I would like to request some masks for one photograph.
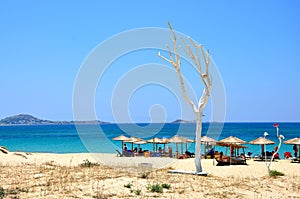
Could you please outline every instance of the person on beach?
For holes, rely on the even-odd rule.
[[[294,156],[297,157],[298,151],[298,150],[296,143],[293,147],[294,152]]]
[[[169,145],[168,149],[169,157],[172,157],[172,149]]]
[[[142,148],[140,148],[138,152],[139,154],[143,154],[144,152]]]
[[[211,148],[207,155],[211,156],[209,157],[213,159],[214,157],[214,150],[215,149]]]
[[[126,145],[125,143],[123,149],[125,151],[129,150],[128,149]]]
[[[159,147],[158,151],[161,155],[162,153],[162,149],[163,148]]]

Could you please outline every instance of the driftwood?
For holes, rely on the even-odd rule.
[[[0,151],[5,154],[8,154],[9,152],[9,150],[4,146],[0,146]]]

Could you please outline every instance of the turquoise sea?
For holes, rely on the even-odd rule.
[[[140,124],[136,125],[130,124],[103,124],[99,125],[80,125],[76,127],[75,125],[27,125],[5,126],[0,126],[0,146],[5,146],[11,151],[38,152],[65,153],[97,152],[108,153],[116,153],[116,149],[121,150],[121,141],[112,141],[112,138],[122,134],[129,136],[134,136],[149,139],[153,137],[171,137],[176,134],[182,135],[191,139],[195,139],[195,124]],[[278,143],[276,135],[276,129],[273,127],[273,123],[225,123],[221,132],[214,132],[214,128],[210,131],[208,136],[213,137],[218,140],[222,139],[231,135],[237,137],[246,141],[250,141],[259,137],[266,131],[270,134],[266,137]],[[280,123],[279,134],[285,135],[285,140],[300,136],[300,123]],[[258,145],[249,145],[245,152],[251,151],[254,154],[259,154],[262,148]],[[293,152],[292,145],[287,145],[283,144],[280,150],[280,157],[283,157],[283,153],[287,151]],[[153,145],[149,143],[140,146],[144,149],[152,150]],[[209,124],[204,122],[203,127],[203,135],[206,135]],[[189,151],[194,152],[194,143],[188,145]],[[267,150],[271,152],[276,145],[267,145]],[[225,151],[225,148],[216,147],[216,150]],[[167,144],[169,145],[175,149],[175,144]],[[129,142],[127,147],[132,148]],[[184,152],[186,146],[184,144]],[[179,145],[179,150],[182,148]],[[158,145],[162,147],[163,145]]]

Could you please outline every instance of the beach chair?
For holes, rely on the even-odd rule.
[[[9,150],[5,147],[4,146],[0,146],[0,152],[5,153],[3,154],[8,154]]]
[[[120,151],[116,149],[117,155],[117,156],[122,157],[123,156],[121,152]]]
[[[300,163],[300,157],[296,158],[293,160],[291,161],[295,163]]]
[[[151,152],[150,156],[153,157],[161,157],[161,154],[157,152]]]
[[[284,152],[284,158],[287,159],[291,158],[292,157],[291,152]]]
[[[134,157],[134,153],[131,151],[129,151],[123,150],[123,154],[122,152],[123,157]]]

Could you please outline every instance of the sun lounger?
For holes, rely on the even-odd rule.
[[[8,154],[9,150],[5,147],[4,146],[0,146],[0,152],[5,153],[3,154]]]
[[[150,156],[153,157],[161,157],[161,154],[157,152],[151,152]]]
[[[300,157],[296,157],[292,158],[292,161],[290,162],[295,163],[300,163]]]
[[[134,153],[131,151],[129,151],[123,150],[123,157],[134,157]]]
[[[116,150],[117,152],[117,156],[122,157],[133,157],[134,155],[134,153],[130,151],[123,150],[122,153],[118,150]]]
[[[246,162],[246,158],[241,156],[233,157],[216,155],[215,154],[215,158],[218,163],[217,162],[217,166],[232,165],[244,165],[248,164]]]
[[[117,156],[122,157],[123,156],[121,152],[118,150],[116,150],[117,154]]]

